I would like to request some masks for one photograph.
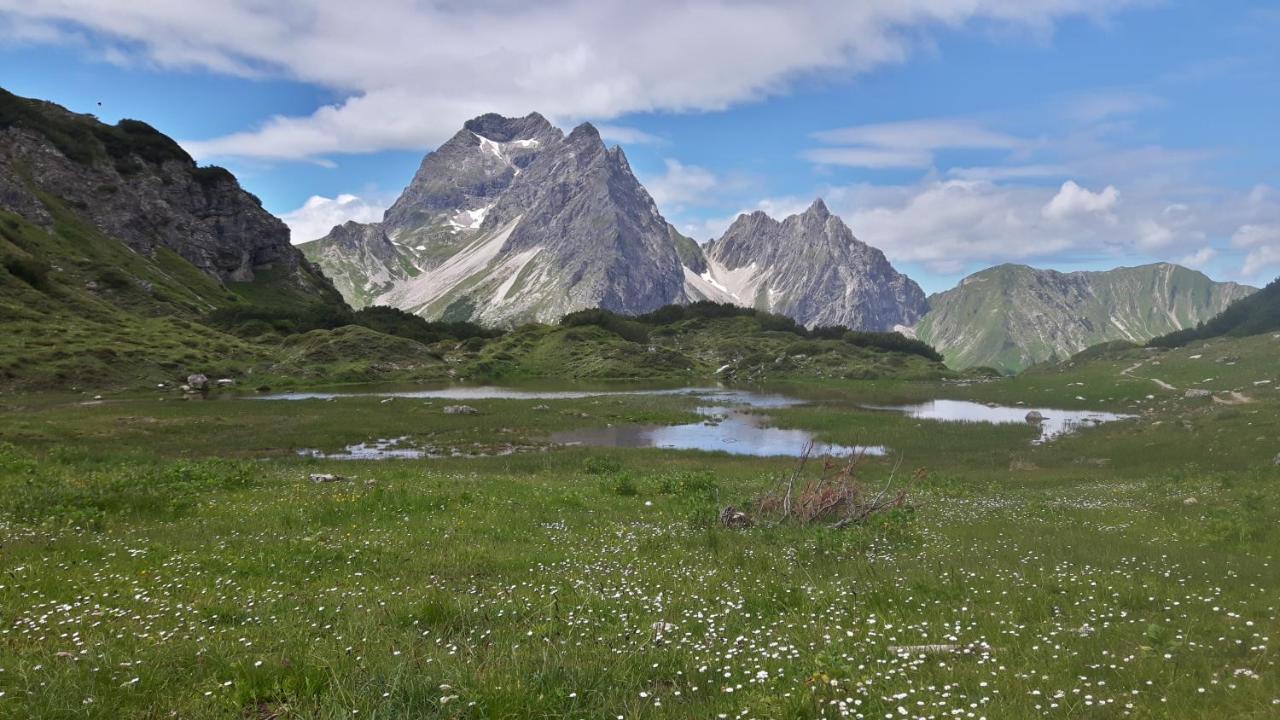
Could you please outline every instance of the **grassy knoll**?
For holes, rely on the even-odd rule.
[[[717,526],[716,511],[727,502],[742,506],[791,466],[790,461],[652,450],[548,449],[495,457],[356,463],[298,458],[293,451],[392,436],[459,448],[531,443],[565,427],[686,420],[691,408],[687,398],[632,396],[543,401],[477,400],[478,415],[444,415],[441,400],[179,401],[154,394],[112,396],[98,405],[72,395],[0,395],[0,717],[83,718],[678,718],[703,717],[1272,718],[1280,711],[1277,653],[1280,531],[1280,391],[1253,383],[1274,372],[1274,338],[1265,335],[1133,358],[1125,353],[989,384],[808,381],[792,388],[816,404],[771,412],[776,423],[813,429],[829,440],[889,445],[903,457],[900,477],[921,468],[908,511],[856,530],[764,526],[738,532]],[[939,396],[1128,410],[1143,417],[1032,447],[1030,427],[931,424],[859,409],[861,402]],[[889,647],[939,643],[970,646],[965,655],[901,655]],[[1235,405],[1184,396],[1186,387],[1245,393],[1252,401]],[[884,483],[897,457],[867,461],[867,484]],[[306,478],[317,471],[355,476],[352,482],[315,485]]]

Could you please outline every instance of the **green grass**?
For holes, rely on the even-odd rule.
[[[686,452],[560,448],[489,457],[362,463],[300,459],[294,450],[406,435],[415,442],[462,449],[544,444],[547,434],[568,427],[688,421],[689,398],[635,395],[547,401],[477,400],[478,415],[443,415],[440,400],[192,401],[128,394],[88,405],[68,394],[0,395],[0,717],[562,718],[831,717],[1271,718],[1280,700],[1276,653],[1280,503],[1280,392],[1253,385],[1280,340],[1263,336],[1160,354],[1159,378],[1175,385],[1203,379],[1206,362],[1227,389],[1248,380],[1252,403],[1228,406],[1167,391],[1144,417],[1032,447],[1030,428],[928,423],[858,409],[860,403],[940,395],[1013,401],[1039,393],[1047,404],[1120,407],[1157,386],[1118,373],[1137,361],[1125,355],[988,384],[808,381],[788,388],[817,402],[771,413],[774,423],[813,429],[831,440],[889,444],[903,457],[898,477],[915,475],[910,516],[846,531],[785,526],[729,531],[716,525],[723,504],[745,505],[791,467],[791,461]],[[937,643],[990,646],[969,656],[899,657],[890,646]],[[898,461],[867,459],[864,480],[879,488]],[[352,482],[315,485],[308,473],[347,474]]]

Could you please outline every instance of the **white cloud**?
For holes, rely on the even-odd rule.
[[[1148,93],[1125,90],[1102,90],[1073,96],[1064,102],[1066,112],[1076,120],[1087,123],[1091,123],[1127,115],[1131,115],[1163,105],[1164,99]]]
[[[292,243],[297,244],[321,238],[329,233],[334,226],[350,221],[365,223],[380,221],[386,208],[351,194],[341,194],[334,198],[313,195],[300,207],[280,217],[291,229]]]
[[[1244,277],[1266,280],[1280,270],[1280,246],[1263,246],[1249,252],[1245,259],[1241,272]]]
[[[196,156],[234,155],[281,159],[393,149],[420,149],[438,144],[468,118],[489,111],[520,115],[536,109],[557,121],[582,118],[605,120],[634,112],[716,110],[786,92],[794,81],[814,73],[836,71],[847,76],[905,60],[937,30],[996,25],[1045,34],[1062,18],[1104,18],[1122,4],[1113,0],[863,0],[805,0],[789,3],[658,0],[557,0],[537,3],[368,0],[364,3],[239,0],[180,4],[165,0],[61,0],[57,3],[0,0],[0,18],[92,32],[95,44],[112,46],[116,56],[164,68],[199,69],[250,77],[284,77],[329,89],[347,98],[303,116],[274,116],[252,130],[187,144]]]
[[[1070,167],[1059,164],[1033,164],[1027,165],[965,167],[950,168],[947,172],[950,176],[964,180],[996,181],[1007,180],[1030,179],[1062,177],[1071,173]]]
[[[973,121],[949,119],[919,119],[848,127],[814,133],[813,138],[831,147],[813,148],[802,153],[803,157],[817,164],[869,168],[925,168],[932,165],[935,151],[943,149],[990,149],[1011,150],[1024,145],[1025,141],[1011,135],[990,130]]]
[[[990,130],[975,122],[963,120],[941,119],[914,120],[863,125],[823,131],[814,134],[815,139],[830,145],[856,145],[886,148],[932,150],[947,148],[993,149],[1011,149],[1023,144],[1022,140],[1014,136]]]
[[[604,141],[611,143],[632,144],[651,144],[656,145],[665,144],[665,140],[660,137],[633,127],[605,124],[595,124]]]
[[[1177,261],[1178,264],[1195,269],[1201,269],[1205,266],[1218,255],[1218,251],[1210,247],[1204,247],[1190,254],[1184,256]]]
[[[817,164],[869,168],[920,168],[929,167],[933,160],[932,154],[926,151],[903,149],[869,148],[864,147],[842,148],[814,148],[803,152],[801,156]]]
[[[1043,208],[1043,213],[1046,218],[1059,220],[1080,214],[1091,214],[1108,216],[1119,200],[1119,191],[1113,186],[1109,185],[1099,192],[1093,192],[1071,180],[1064,182],[1059,191]]]
[[[1280,225],[1252,224],[1247,224],[1240,227],[1232,236],[1232,245],[1243,248],[1254,247],[1271,244],[1280,245]]]
[[[693,165],[687,165],[668,157],[665,161],[666,172],[662,175],[645,179],[644,185],[655,202],[664,212],[673,212],[687,205],[697,205],[706,201],[719,184],[717,176],[705,168]]]
[[[1275,224],[1246,224],[1237,229],[1232,236],[1232,245],[1238,248],[1248,249],[1240,273],[1250,279],[1263,277],[1264,272],[1273,269],[1280,270],[1280,223]],[[1265,198],[1268,193],[1263,189],[1255,189],[1250,201],[1256,202]]]

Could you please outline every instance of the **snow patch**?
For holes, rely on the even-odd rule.
[[[454,234],[462,230],[475,230],[480,228],[488,212],[494,205],[494,203],[484,207],[471,210],[460,210],[447,219],[446,223]]]
[[[738,299],[729,294],[726,290],[712,279],[705,273],[699,275],[687,266],[683,266],[684,285],[685,295],[690,301],[707,300],[722,303],[741,304]]]

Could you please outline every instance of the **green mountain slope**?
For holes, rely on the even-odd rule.
[[[930,297],[930,311],[915,328],[916,335],[942,352],[950,368],[988,366],[1015,373],[1033,364],[1068,357],[1094,344],[1117,340],[1142,343],[1166,333],[1192,327],[1213,317],[1233,302],[1256,291],[1234,283],[1218,283],[1199,272],[1171,264],[1161,263],[1099,272],[1063,273],[1017,265],[1001,265],[968,276],[956,288]]]
[[[279,312],[339,315],[349,311],[330,283],[289,244],[289,230],[222,168],[198,166],[175,142],[142,122],[125,120],[112,127],[44,101],[23,99],[0,90],[0,384],[100,388],[179,378],[188,373],[233,374],[270,359],[272,349],[232,336],[209,323],[219,313]]]
[[[1259,292],[1235,301],[1221,313],[1199,326],[1174,332],[1151,340],[1148,345],[1159,347],[1178,347],[1197,340],[1204,340],[1217,337],[1242,337],[1280,330],[1280,279],[1276,279]]]

